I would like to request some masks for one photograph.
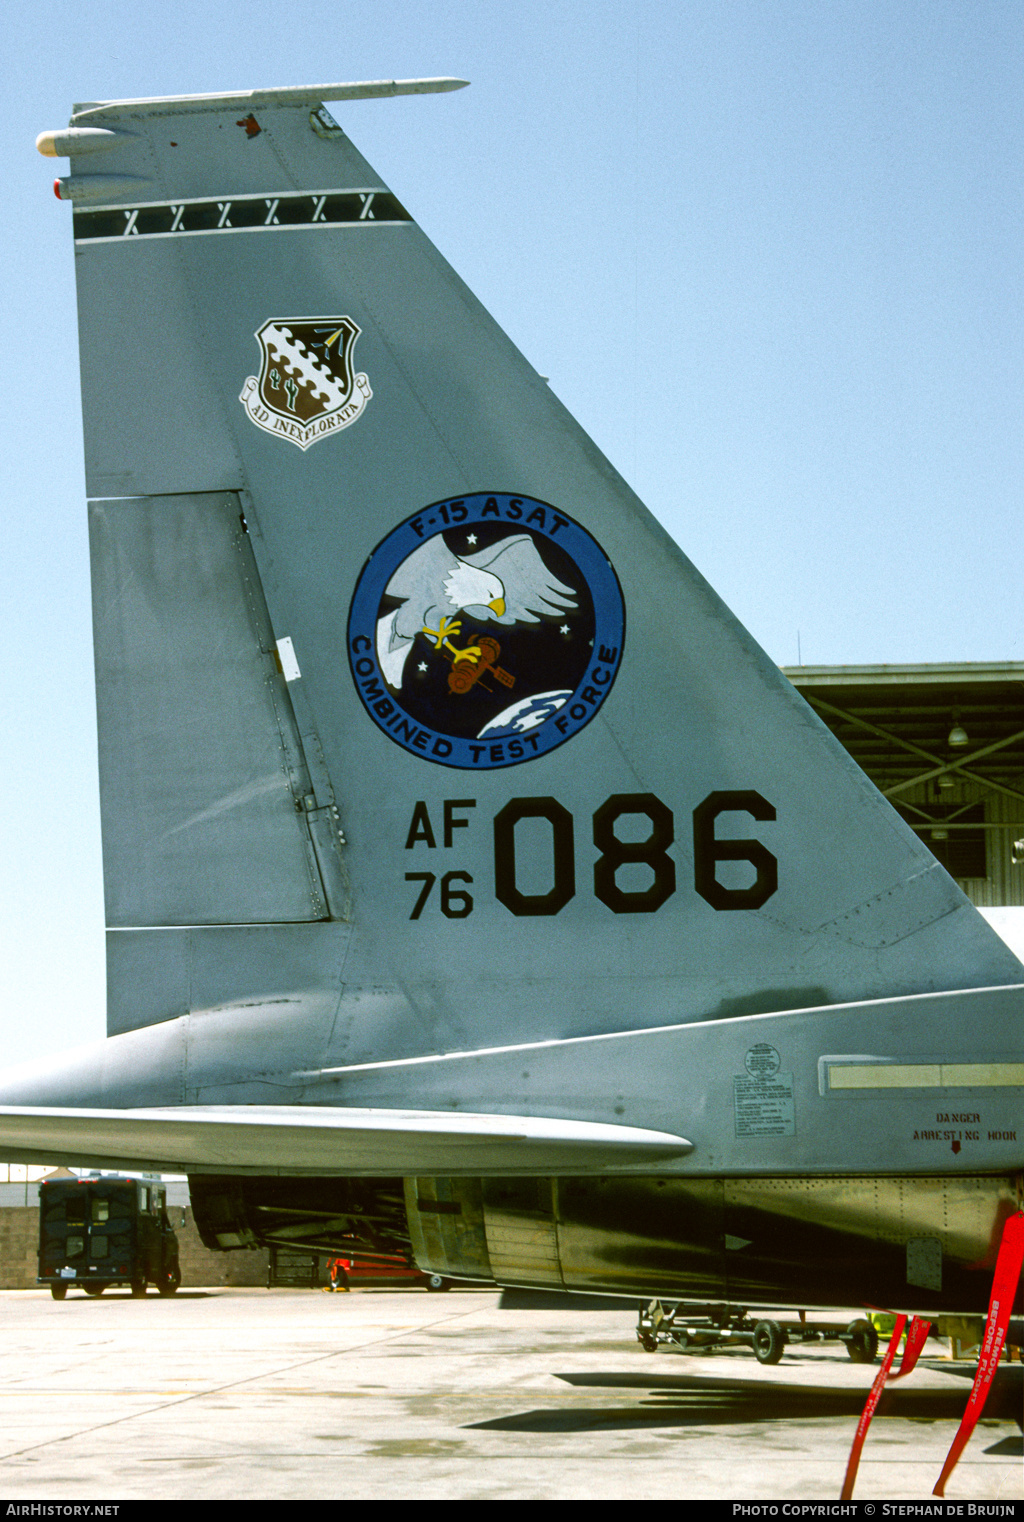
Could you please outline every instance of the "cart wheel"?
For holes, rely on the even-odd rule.
[[[878,1333],[874,1326],[864,1318],[851,1323],[847,1329],[845,1340],[849,1357],[854,1363],[872,1363],[876,1357],[878,1346]]]
[[[786,1341],[785,1335],[781,1326],[773,1320],[762,1320],[756,1324],[753,1334],[753,1350],[758,1362],[764,1365],[773,1365],[778,1363],[782,1357]]]
[[[85,1283],[82,1287],[87,1295],[97,1297],[101,1295],[107,1287],[106,1283]]]
[[[657,1337],[650,1332],[637,1330],[637,1338],[645,1351],[653,1353],[657,1351],[658,1343]]]
[[[146,1295],[146,1289],[147,1287],[145,1279],[131,1281],[130,1289],[132,1297],[142,1297]]]
[[[50,1284],[50,1292],[52,1297],[56,1300],[60,1301],[64,1300],[67,1294],[67,1284],[64,1282],[55,1282]]]

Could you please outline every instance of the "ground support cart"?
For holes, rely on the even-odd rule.
[[[682,1301],[670,1307],[655,1299],[640,1307],[636,1338],[646,1351],[655,1352],[660,1344],[672,1345],[682,1350],[696,1351],[728,1346],[749,1346],[759,1362],[766,1365],[777,1364],[789,1342],[836,1341],[843,1342],[853,1363],[871,1363],[877,1354],[878,1333],[867,1319],[859,1318],[845,1325],[807,1320],[802,1311],[797,1320],[771,1319],[756,1311],[752,1316],[747,1308],[725,1305],[703,1305]]]

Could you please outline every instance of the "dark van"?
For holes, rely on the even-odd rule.
[[[166,1213],[166,1190],[160,1182],[113,1176],[76,1179],[44,1179],[39,1185],[40,1221],[38,1284],[48,1285],[54,1299],[65,1299],[69,1285],[79,1285],[87,1294],[98,1295],[111,1286],[127,1286],[136,1297],[146,1294],[147,1283],[155,1284],[161,1295],[172,1295],[180,1283],[178,1244]]]

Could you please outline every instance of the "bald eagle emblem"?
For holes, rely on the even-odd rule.
[[[433,505],[403,522],[375,550],[358,581],[349,620],[349,648],[353,674],[362,702],[378,726],[407,750],[441,764],[477,769],[516,764],[548,751],[582,729],[606,699],[622,656],[624,613],[617,577],[599,546],[579,524],[547,504],[527,498],[480,494]]]
[[[492,623],[500,627],[539,622],[543,618],[564,617],[569,610],[577,611],[573,588],[558,580],[546,565],[530,535],[512,533],[482,551],[460,555],[451,550],[441,534],[424,543],[405,561],[389,582],[385,594],[401,601],[393,613],[383,615],[378,626],[378,659],[390,686],[401,689],[406,662],[419,638],[456,665],[475,671],[492,662],[495,642],[461,644],[463,614],[476,625]],[[463,682],[448,680],[452,692],[469,690]],[[506,675],[505,686],[514,686],[514,677]]]

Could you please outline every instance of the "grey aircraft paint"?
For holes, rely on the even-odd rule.
[[[1021,965],[751,639],[475,299],[322,106],[323,99],[402,87],[337,87],[77,107],[69,130],[40,140],[72,161],[58,192],[73,204],[92,553],[110,994],[107,1042],[0,1080],[0,1139],[9,1158],[186,1167],[191,1174],[385,1176],[407,1176],[408,1240],[422,1263],[516,1280],[515,1215],[529,1240],[549,1221],[551,1277],[523,1266],[521,1281],[727,1293],[721,1243],[784,1230],[804,1246],[735,1281],[746,1294],[809,1291],[805,1262],[865,1231],[885,1252],[858,1258],[866,1299],[894,1299],[909,1241],[941,1240],[954,1304],[979,1300],[980,1266],[1021,1171]],[[462,1237],[424,1234],[442,1175],[469,1180]],[[651,1166],[686,1195],[690,1229],[653,1227]],[[474,1177],[564,1174],[517,1204]],[[907,1226],[905,1179],[928,1179],[933,1208]],[[601,1204],[572,1179],[634,1172]],[[851,1200],[864,1187],[875,1201],[870,1229]],[[948,1224],[973,1200],[970,1228]]]

